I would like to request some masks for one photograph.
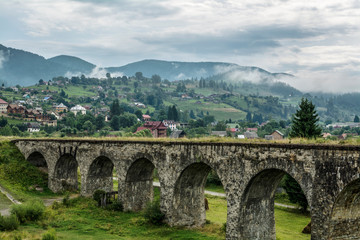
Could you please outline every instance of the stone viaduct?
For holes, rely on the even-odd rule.
[[[81,185],[80,193],[88,197],[97,189],[111,191],[113,186],[113,171],[118,177],[119,198],[124,204],[125,209],[136,211],[141,209],[153,196],[152,178],[154,169],[157,168],[160,184],[160,199],[161,209],[165,214],[167,223],[172,226],[201,226],[205,223],[204,186],[208,173],[212,169],[219,175],[225,191],[227,202],[227,220],[226,239],[264,240],[275,239],[274,202],[274,193],[279,182],[284,174],[288,173],[301,185],[310,206],[312,226],[311,239],[360,239],[360,146],[330,145],[311,145],[264,143],[163,142],[159,141],[111,141],[89,140],[53,140],[20,139],[13,141],[28,161],[38,167],[47,168],[49,179],[49,188],[54,192],[78,188],[78,169],[80,169]]]

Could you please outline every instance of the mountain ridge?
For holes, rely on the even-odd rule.
[[[261,68],[253,66],[241,66],[235,63],[217,62],[194,62],[168,61],[152,59],[146,59],[128,64],[118,67],[109,67],[99,68],[94,64],[84,60],[75,56],[64,55],[60,55],[47,59],[40,55],[23,50],[7,47],[0,44],[0,83],[4,83],[9,86],[20,85],[26,86],[36,84],[40,79],[49,80],[54,77],[63,76],[70,77],[74,75],[78,76],[82,74],[90,76],[96,71],[108,72],[112,74],[119,75],[123,74],[129,76],[134,76],[136,72],[142,72],[144,76],[150,77],[155,74],[160,75],[162,79],[167,79],[171,81],[195,78],[206,78],[215,75],[231,72],[241,73],[244,78],[240,80],[252,80],[245,77],[256,76],[266,80],[271,79],[277,79],[281,76],[288,76],[288,73],[272,73]]]

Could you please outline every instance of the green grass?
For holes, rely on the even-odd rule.
[[[206,102],[198,100],[192,99],[193,100],[180,101],[176,99],[168,100],[168,101],[172,106],[172,104],[176,104],[179,109],[183,111],[188,111],[193,110],[196,115],[197,112],[203,111],[205,115],[207,112],[215,117],[215,119],[220,121],[223,120],[227,120],[230,118],[234,120],[235,119],[243,119],[246,115],[246,113],[238,109],[233,108],[229,105],[222,103],[218,103],[218,104],[211,102]],[[199,101],[202,103],[195,103]]]
[[[210,195],[205,195],[208,200],[209,206],[209,210],[206,211],[206,219],[210,221],[212,223],[219,225],[219,229],[226,221],[227,213],[227,203],[226,198],[215,197]]]
[[[35,224],[21,226],[19,230],[12,232],[0,233],[0,239],[12,239],[18,234],[24,234],[30,239],[34,239],[38,238],[44,233],[46,228],[54,228],[57,233],[58,239],[91,239],[95,240],[100,239],[158,239],[209,239],[207,240],[223,239],[224,237],[212,232],[206,233],[202,231],[179,228],[173,228],[166,226],[156,226],[150,225],[144,221],[141,213],[120,213],[105,210],[97,207],[96,203],[91,199],[80,198],[73,200],[73,205],[68,208],[62,207],[58,209],[48,209],[46,213],[47,218]]]
[[[223,190],[223,186],[212,184],[208,184],[205,186],[205,190],[219,193],[225,193],[224,188]]]
[[[5,195],[0,192],[0,210],[3,210],[8,208],[12,203]]]
[[[47,178],[47,174],[45,174],[25,160],[24,157],[14,144],[6,140],[2,140],[4,141],[0,141],[0,184],[16,198],[17,200],[22,201],[28,200],[32,198],[53,196],[58,195],[53,193],[49,190],[47,186],[48,182]],[[39,192],[35,190],[30,190],[28,187],[37,185],[43,188],[45,190],[43,192]]]
[[[275,206],[275,212],[276,234],[276,239],[279,240],[311,240],[311,234],[306,234],[300,233],[303,229],[310,221],[310,217],[301,213],[297,210],[284,208]]]

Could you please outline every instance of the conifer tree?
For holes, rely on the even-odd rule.
[[[355,123],[359,123],[360,121],[359,117],[356,115],[355,114],[354,121]]]
[[[302,98],[300,104],[299,103],[299,108],[296,112],[293,117],[291,130],[290,133],[290,137],[296,137],[309,138],[307,139],[319,137],[321,133],[321,129],[317,124],[317,123],[319,119],[317,112],[316,114],[315,106],[312,102],[305,98]]]

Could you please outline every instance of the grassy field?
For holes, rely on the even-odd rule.
[[[93,240],[108,239],[210,239],[225,239],[225,233],[221,230],[222,226],[226,221],[226,199],[217,197],[207,196],[210,210],[207,211],[207,223],[204,227],[199,229],[171,228],[167,226],[154,226],[147,223],[144,219],[141,213],[126,212],[122,213],[105,210],[98,207],[92,199],[80,198],[72,200],[70,207],[58,206],[47,209],[45,218],[36,223],[28,224],[21,226],[19,230],[12,232],[6,232],[0,233],[0,239],[14,239],[15,236],[22,236],[22,239],[41,239],[41,235],[49,228],[54,228],[57,233],[58,239],[89,239]],[[309,216],[304,215],[296,211],[282,208],[276,207],[275,212],[277,240],[306,240],[310,239],[310,235],[302,234],[301,231],[310,220]],[[155,195],[159,194],[156,190]]]
[[[173,100],[169,100],[169,103],[174,104],[176,104],[179,109],[183,111],[188,111],[193,110],[195,114],[201,111],[205,114],[209,111],[209,115],[213,115],[217,120],[227,120],[230,118],[234,120],[243,119],[246,115],[246,113],[238,109],[234,108],[229,105],[222,103],[218,103],[218,104],[211,102],[207,102],[199,101],[202,103],[196,103],[200,100],[191,100],[181,101]]]
[[[5,195],[0,192],[0,210],[3,210],[8,208],[12,203]]]

